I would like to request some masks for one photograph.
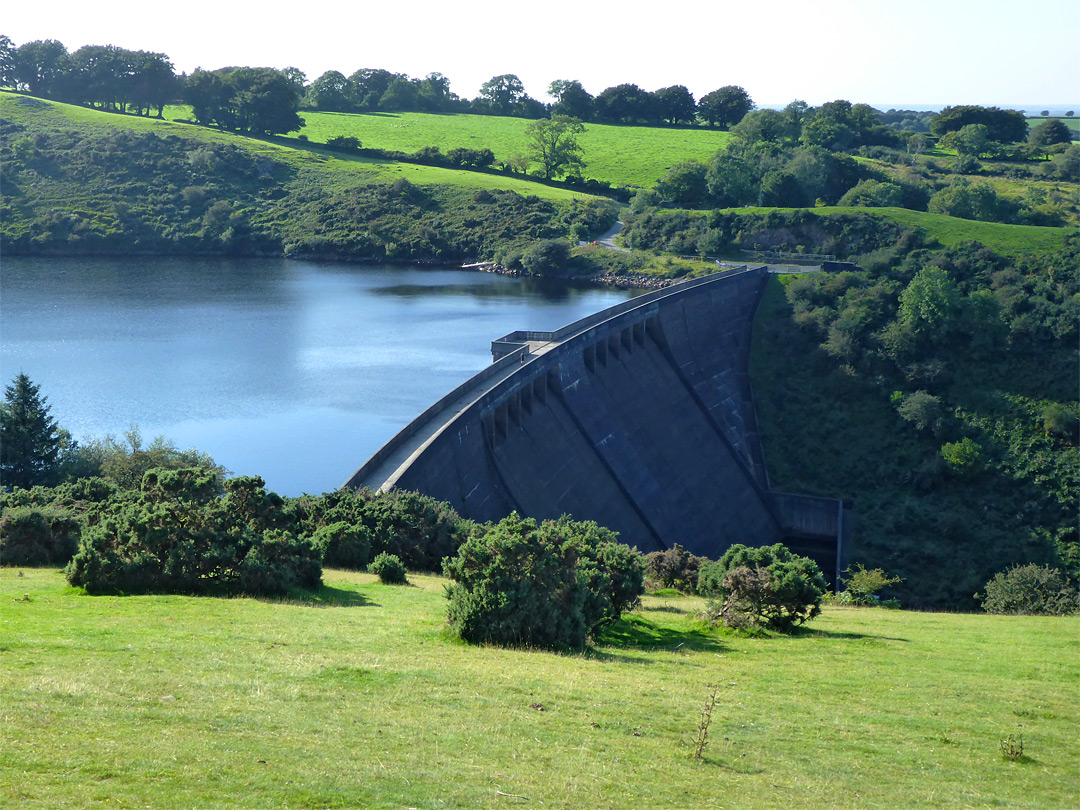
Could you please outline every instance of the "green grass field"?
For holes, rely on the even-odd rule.
[[[444,153],[455,147],[492,149],[498,161],[505,161],[527,150],[526,128],[530,122],[525,119],[489,116],[416,113],[388,113],[354,114],[304,111],[305,128],[288,136],[292,139],[303,133],[311,143],[325,143],[328,138],[344,134],[359,138],[364,146],[412,153],[425,146],[438,146]],[[586,124],[586,131],[579,139],[586,162],[585,176],[618,185],[651,187],[676,163],[692,159],[707,162],[727,141],[729,133],[704,129],[645,127]],[[165,114],[168,119],[191,118],[189,107],[168,107]]]
[[[219,143],[235,144],[256,154],[264,155],[299,169],[319,172],[321,184],[327,188],[365,176],[387,182],[403,177],[420,185],[445,185],[476,189],[507,190],[551,200],[566,200],[588,196],[581,193],[507,176],[449,169],[342,155],[296,140],[253,138],[212,128],[176,123],[175,108],[166,108],[166,120],[102,112],[75,105],[31,99],[12,93],[0,93],[0,117],[20,124],[51,128],[69,127],[101,136],[122,129],[138,132],[152,132],[162,137],[173,135]]]
[[[1060,251],[1071,229],[1063,228],[983,222],[895,207],[836,207],[805,209],[816,216],[827,217],[858,213],[893,221],[907,227],[917,229],[946,246],[957,244],[964,241],[977,241],[1005,256],[1016,256],[1029,253]],[[765,213],[770,212],[789,213],[795,209],[760,207],[744,207],[736,210]]]
[[[446,635],[442,579],[413,575],[414,588],[383,587],[370,575],[327,571],[323,590],[309,601],[284,602],[168,596],[88,597],[68,588],[59,569],[0,569],[0,728],[0,795],[4,806],[25,808],[112,807],[620,808],[757,807],[874,808],[1076,807],[1080,800],[1077,736],[1080,620],[933,614],[830,608],[797,636],[751,639],[708,631],[696,617],[701,601],[679,596],[652,596],[585,655],[468,647]],[[692,757],[701,711],[712,685],[719,685],[703,759]],[[1015,762],[1002,759],[999,740],[1022,735],[1025,755]]]
[[[1080,118],[1075,117],[1055,116],[1050,116],[1050,118],[1056,118],[1066,125],[1073,133],[1073,140],[1080,140]],[[1030,117],[1026,119],[1030,129],[1033,129],[1048,118],[1038,117]]]

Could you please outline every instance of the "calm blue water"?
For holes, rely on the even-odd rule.
[[[490,340],[515,329],[551,330],[626,299],[630,293],[540,280],[523,280],[466,271],[309,263],[276,259],[4,259],[0,271],[0,375],[5,385],[22,370],[42,389],[58,422],[77,437],[121,435],[136,424],[146,442],[161,434],[183,448],[196,447],[236,474],[260,474],[272,490],[289,495],[335,489],[380,446],[423,409],[490,362]]]

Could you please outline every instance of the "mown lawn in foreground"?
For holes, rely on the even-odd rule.
[[[89,597],[69,589],[58,569],[0,569],[0,796],[5,806],[34,807],[651,807],[1073,807],[1080,801],[1077,737],[1080,620],[932,614],[830,608],[805,631],[792,637],[744,638],[708,631],[696,619],[701,600],[655,595],[584,655],[468,647],[445,634],[442,578],[412,575],[413,588],[382,587],[371,575],[327,571],[323,590],[307,601],[282,602],[166,596]],[[701,710],[712,684],[720,687],[702,761],[691,756]],[[1025,758],[1013,763],[1001,758],[999,739],[1022,734]]]

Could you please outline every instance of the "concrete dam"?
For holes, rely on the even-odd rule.
[[[753,318],[768,281],[767,266],[735,270],[684,282],[640,296],[552,332],[515,332],[492,342],[493,364],[434,404],[386,444],[345,483],[347,487],[412,489],[451,503],[460,514],[478,521],[499,520],[513,511],[542,520],[568,514],[579,520],[593,520],[619,533],[620,540],[646,553],[679,544],[694,553],[716,559],[732,544],[764,545],[782,541],[798,553],[814,558],[835,583],[844,564],[848,519],[843,501],[772,492],[757,429],[748,371]]]

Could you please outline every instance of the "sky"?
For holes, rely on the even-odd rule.
[[[382,68],[420,78],[433,71],[447,75],[456,94],[473,99],[486,79],[508,72],[520,77],[530,95],[545,102],[552,79],[577,79],[594,95],[613,85],[632,82],[649,91],[676,84],[686,85],[697,98],[724,85],[741,85],[759,106],[781,106],[796,98],[814,105],[840,98],[884,108],[928,109],[953,103],[1019,108],[1080,108],[1080,66],[1076,46],[1080,32],[1080,3],[1075,0],[834,0],[670,0],[632,4],[624,0],[545,0],[537,4],[502,0],[403,0],[373,3],[368,0],[243,4],[230,0],[185,0],[181,3],[153,3],[142,0],[52,0],[48,4],[7,3],[0,29],[17,45],[37,39],[58,39],[71,51],[90,43],[166,53],[180,72],[236,65],[300,68],[311,81],[328,69],[348,74],[359,68]]]

